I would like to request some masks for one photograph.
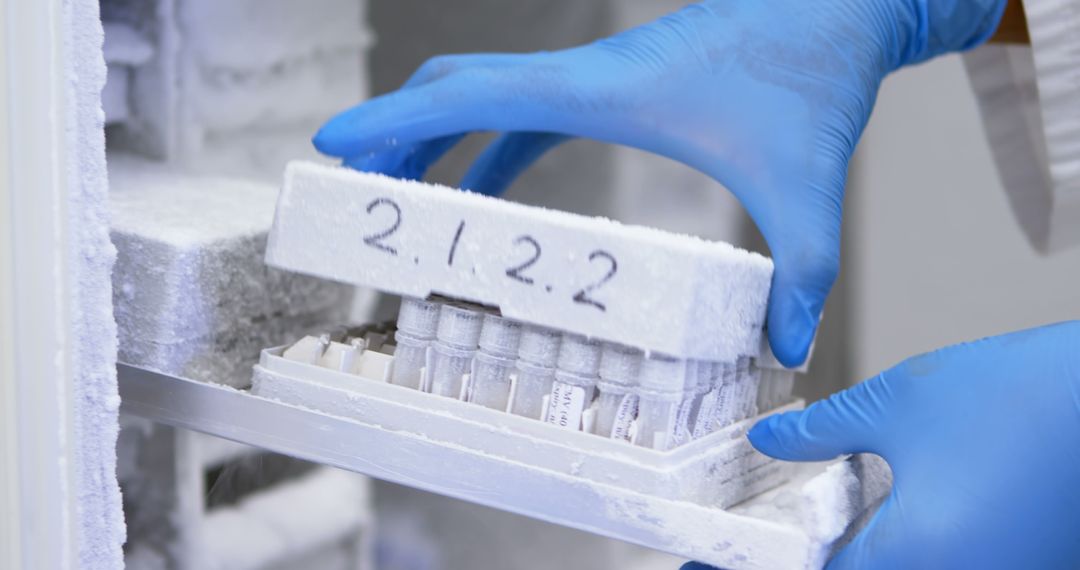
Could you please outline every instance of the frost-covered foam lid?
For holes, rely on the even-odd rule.
[[[635,349],[613,343],[606,343],[602,350],[599,376],[603,382],[624,386],[630,386],[636,383],[644,353]]]
[[[685,377],[686,362],[680,359],[653,353],[643,360],[639,376],[639,383],[643,390],[661,393],[676,393],[682,391]]]
[[[421,339],[431,339],[435,338],[439,320],[440,306],[436,303],[413,298],[405,297],[401,302],[397,324],[397,329],[413,337]]]
[[[488,314],[484,316],[479,342],[480,349],[490,354],[512,358],[516,355],[521,335],[521,324],[495,315]]]
[[[596,377],[599,369],[601,354],[601,345],[597,342],[578,335],[564,334],[559,351],[557,366],[559,370],[581,376]]]
[[[441,306],[436,336],[439,342],[455,347],[473,349],[477,348],[483,319],[483,314],[453,305],[446,304]]]
[[[519,343],[518,352],[519,359],[533,365],[553,368],[556,364],[560,345],[560,334],[555,331],[541,327],[525,326],[522,331]]]
[[[267,250],[267,262],[275,267],[420,299],[434,295],[471,300],[496,309],[503,318],[682,358],[725,361],[742,354],[756,356],[765,315],[773,264],[767,258],[726,244],[603,219],[529,206],[473,193],[309,163],[292,163],[287,170]]]

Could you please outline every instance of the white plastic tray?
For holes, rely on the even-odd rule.
[[[254,372],[252,396],[311,411],[316,416],[348,422],[354,440],[344,441],[328,427],[326,444],[340,454],[355,452],[351,468],[380,478],[638,544],[726,568],[820,568],[833,543],[864,509],[856,477],[844,463],[811,480],[819,487],[809,495],[802,490],[805,480],[823,471],[823,465],[780,464],[751,449],[744,434],[757,418],[746,420],[710,436],[666,452],[655,451],[446,398],[281,358],[281,348],[265,350]],[[793,496],[800,512],[794,518],[775,515],[771,504],[778,492]],[[737,503],[740,514],[724,509]],[[780,410],[802,407],[796,401]]]
[[[819,569],[831,551],[863,523],[890,488],[886,466],[873,456],[859,456],[825,469],[821,464],[794,466],[797,479],[726,510],[699,506],[690,502],[662,499],[541,469],[524,469],[503,459],[462,449],[461,457],[469,457],[468,469],[453,469],[454,464],[438,463],[446,446],[406,433],[397,433],[378,426],[220,385],[203,383],[119,363],[118,376],[123,412],[133,415],[365,474],[373,477],[619,539],[731,569]]]
[[[548,423],[372,379],[281,358],[283,347],[264,350],[254,374],[252,393],[273,398],[370,424],[402,436],[414,437],[441,450],[440,459],[428,454],[422,457],[428,468],[443,474],[449,460],[467,468],[470,454],[482,454],[520,465],[522,469],[538,469],[668,499],[691,501],[701,505],[727,507],[791,479],[792,464],[775,461],[755,451],[744,435],[757,418],[748,419],[668,451],[659,451],[588,433],[564,429]],[[801,400],[775,411],[802,408]]]

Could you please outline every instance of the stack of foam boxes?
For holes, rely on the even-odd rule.
[[[347,319],[353,290],[341,285],[269,269],[262,262],[277,193],[275,187],[238,178],[185,174],[139,158],[115,154],[110,159],[111,237],[119,252],[113,274],[114,312],[119,331],[120,361],[196,380],[245,388],[261,348]],[[315,568],[347,570],[371,567],[369,483],[366,478],[238,446],[228,446],[211,437],[124,417],[119,444],[121,484],[129,529],[128,568]]]
[[[103,96],[110,149],[125,149],[183,166],[190,171],[224,173],[277,182],[286,161],[298,158],[318,158],[308,141],[319,125],[332,114],[359,101],[368,92],[366,55],[373,37],[365,23],[365,0],[149,0],[102,0],[102,15],[106,28],[105,56],[110,70]]]
[[[309,140],[321,123],[334,113],[357,103],[368,90],[365,54],[372,37],[365,24],[365,2],[361,0],[176,0],[181,42],[179,57],[180,96],[178,112],[181,155],[185,163],[202,170],[247,174],[265,173],[273,182],[279,182],[284,163],[291,159],[316,157]]]
[[[352,288],[268,269],[262,261],[283,165],[289,159],[313,156],[309,140],[321,120],[366,96],[366,47],[371,38],[364,24],[365,3],[357,0],[102,0],[108,80],[103,96],[107,125],[112,240],[118,252],[114,275],[114,312],[119,331],[120,361],[196,380],[245,388],[260,349],[347,320],[353,296]],[[372,568],[370,483],[366,478],[130,417],[122,417],[118,469],[128,526],[126,560],[128,568],[213,569],[317,568],[326,570]]]

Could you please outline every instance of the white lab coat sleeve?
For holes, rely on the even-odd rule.
[[[1032,46],[989,44],[965,54],[965,65],[977,96],[985,128],[998,170],[1016,218],[1033,245],[1041,251],[1053,251],[1080,243],[1080,0],[1024,0]]]

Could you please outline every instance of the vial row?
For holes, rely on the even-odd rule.
[[[544,421],[568,429],[579,430],[664,451],[789,401],[794,372],[781,369],[760,368],[754,360],[746,356],[730,363],[678,359],[610,343],[600,343],[581,336],[515,322],[470,305],[404,298],[396,323],[305,338],[285,351],[284,357],[372,378],[381,377],[373,370],[364,371],[364,352],[393,355],[387,380],[393,384]]]

